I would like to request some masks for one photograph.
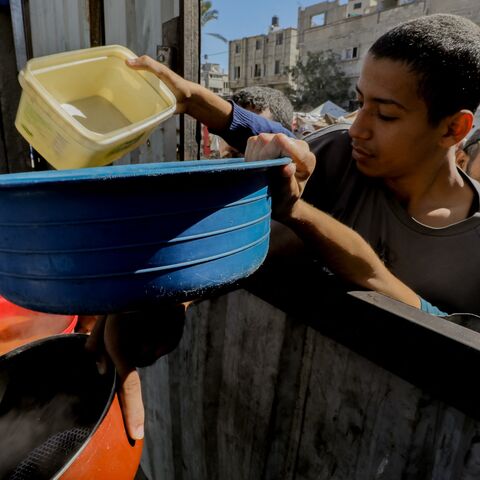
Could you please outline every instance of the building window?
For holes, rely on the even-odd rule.
[[[274,73],[276,75],[280,74],[280,60],[275,60]]]
[[[240,77],[240,66],[235,66],[234,69],[234,79],[239,79]]]
[[[342,59],[345,60],[350,60],[357,59],[358,57],[358,51],[359,51],[358,47],[354,47],[345,49],[344,50],[342,54]]]
[[[321,26],[325,25],[325,13],[321,13],[311,17],[311,27]]]
[[[254,72],[254,76],[256,77],[260,77],[261,75],[261,65],[259,64],[255,64]]]
[[[257,39],[256,42],[256,50],[260,50],[261,48],[261,40]]]
[[[354,3],[353,7],[354,11],[356,9],[361,9],[362,5],[362,3],[360,2],[356,3]]]
[[[282,45],[283,43],[283,32],[276,34],[276,45]]]
[[[235,43],[235,52],[236,54],[240,53],[241,47],[239,46],[241,45],[237,43],[236,45]]]

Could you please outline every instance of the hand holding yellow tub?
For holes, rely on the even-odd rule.
[[[68,169],[101,166],[111,163],[145,142],[154,128],[173,114],[176,108],[175,97],[162,81],[150,72],[136,70],[126,67],[125,60],[137,58],[130,50],[121,46],[106,46],[63,53],[31,59],[20,73],[19,80],[23,90],[15,123],[16,127],[24,138],[56,169]]]

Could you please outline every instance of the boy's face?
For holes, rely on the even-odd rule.
[[[369,176],[395,180],[409,177],[445,157],[445,152],[438,146],[443,131],[441,126],[434,127],[429,124],[426,102],[418,96],[418,78],[403,63],[387,59],[376,59],[369,54],[364,63],[357,87],[357,96],[361,107],[350,129],[353,149],[352,155],[360,171]]]

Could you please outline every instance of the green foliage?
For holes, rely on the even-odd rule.
[[[218,19],[218,10],[212,9],[212,2],[207,0],[201,0],[201,6],[200,4],[201,10],[200,9],[201,21],[201,26],[204,27],[209,21],[214,20]]]
[[[288,95],[297,111],[309,111],[329,100],[343,107],[348,107],[348,102],[352,97],[350,90],[350,82],[339,66],[339,56],[330,51],[318,52],[313,53],[308,52],[306,61],[303,62],[299,59],[294,67],[289,70],[293,77],[297,85],[297,90],[290,89]]]
[[[218,20],[218,10],[212,8],[212,2],[207,0],[201,0],[200,8],[201,22],[202,29],[206,24],[212,20]],[[227,44],[229,40],[220,34],[216,33],[206,33],[206,34],[215,38]]]
[[[216,33],[209,33],[207,32],[206,34],[215,38],[221,41],[226,44],[228,44],[228,39],[220,34]]]

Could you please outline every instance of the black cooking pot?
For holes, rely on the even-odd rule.
[[[99,375],[94,359],[84,348],[87,335],[71,334],[51,337],[18,348],[0,357],[0,480],[87,479],[132,479],[138,467],[143,442],[131,442],[127,437],[115,391],[115,373],[113,368],[104,375]]]

